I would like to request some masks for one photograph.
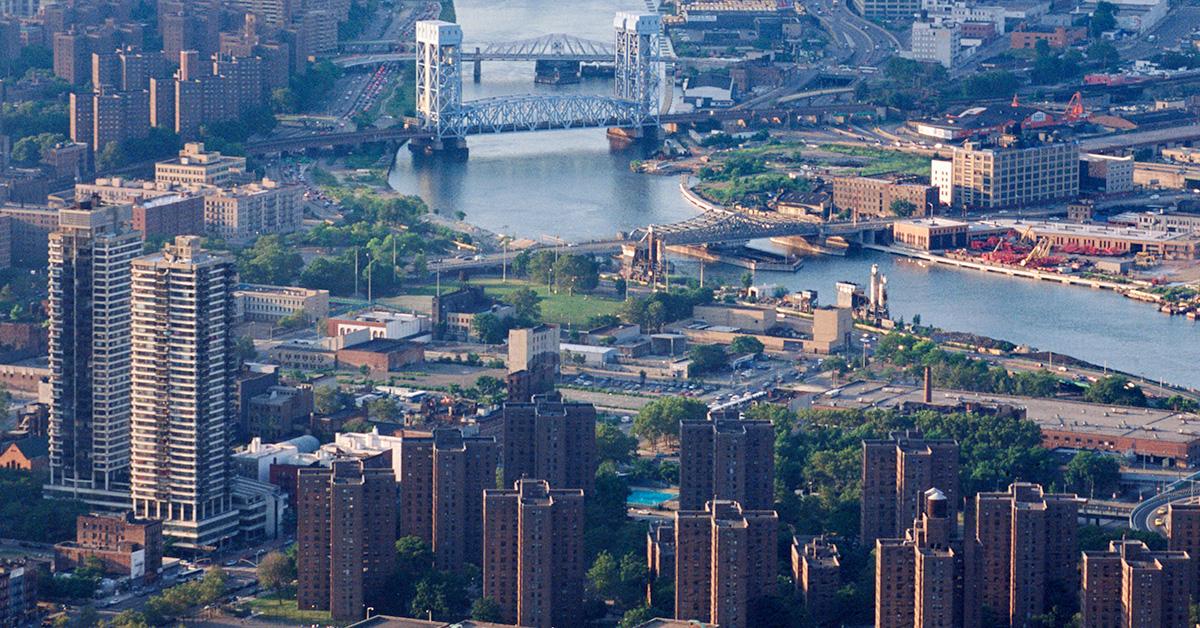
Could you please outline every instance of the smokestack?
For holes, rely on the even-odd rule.
[[[924,367],[923,394],[923,402],[926,404],[932,404],[932,398],[931,368],[927,366]]]

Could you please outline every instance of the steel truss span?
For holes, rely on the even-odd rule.
[[[787,219],[782,217],[760,217],[745,213],[709,211],[694,218],[671,224],[654,226],[648,236],[662,243],[676,245],[704,244],[718,242],[726,243],[781,236],[818,235],[821,226],[808,221]]]
[[[533,60],[570,60],[604,62],[612,62],[615,54],[613,46],[602,42],[583,39],[569,35],[556,33],[539,37],[509,42],[495,42],[484,44],[476,55],[469,45],[465,46],[464,57],[472,59],[516,61]]]
[[[486,99],[465,102],[456,110],[442,111],[440,123],[442,135],[463,136],[475,134],[611,126],[634,127],[654,123],[655,119],[646,113],[638,103],[610,97],[578,95],[556,96],[523,96]]]

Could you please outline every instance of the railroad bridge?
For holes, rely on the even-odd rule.
[[[553,36],[495,46],[486,53],[495,57],[522,60],[537,59],[539,55],[556,54],[561,60],[603,57],[614,63],[614,93],[610,96],[564,95],[503,97],[464,102],[462,98],[462,64],[469,58],[463,49],[463,34],[460,25],[442,21],[423,21],[416,24],[417,47],[416,58],[417,79],[416,105],[420,128],[433,138],[423,146],[429,150],[465,147],[465,137],[473,134],[592,127],[626,127],[636,129],[658,124],[664,71],[660,57],[661,22],[658,14],[618,13],[614,20],[615,37],[611,52],[601,44],[567,36]]]

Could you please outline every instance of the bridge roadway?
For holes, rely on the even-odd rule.
[[[589,40],[561,33],[555,33],[538,37],[508,42],[494,42],[475,45],[465,43],[461,48],[460,57],[462,62],[493,61],[571,61],[585,63],[613,63],[615,58],[614,47],[609,43]],[[345,68],[389,62],[414,61],[416,57],[415,51],[406,51],[342,56],[334,59],[335,65]]]
[[[743,243],[753,239],[786,236],[841,235],[882,228],[891,224],[891,220],[833,223],[821,224],[785,218],[770,219],[767,212],[754,212],[710,211],[688,220],[677,223],[636,230],[627,237],[567,244],[539,244],[524,250],[532,251],[559,248],[569,253],[582,254],[607,254],[619,252],[621,245],[641,243],[652,228],[656,238],[669,245]],[[447,272],[496,268],[515,257],[516,252],[490,253],[466,259],[446,258],[432,261],[427,265],[430,271]]]
[[[245,143],[245,149],[248,154],[255,155],[320,148],[358,145],[379,142],[400,142],[415,139],[427,139],[433,137],[433,133],[417,128],[397,126],[385,129],[370,129],[355,131],[344,131],[272,138]],[[860,104],[836,104],[832,105],[751,110],[713,110],[659,115],[658,124],[691,123],[706,120],[733,121],[763,121],[772,122],[787,118],[859,113],[873,111],[876,107]],[[544,130],[554,128],[578,128],[591,125],[576,124],[556,125],[530,123],[522,125],[498,125],[486,128],[480,126],[474,133]],[[617,124],[599,124],[595,126],[614,126]]]

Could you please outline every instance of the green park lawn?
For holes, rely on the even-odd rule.
[[[509,278],[507,282],[502,282],[501,278],[490,277],[473,279],[469,284],[485,287],[487,293],[503,300],[509,293],[524,287],[532,288],[541,298],[540,302],[543,320],[550,323],[582,325],[591,317],[601,315],[616,314],[622,305],[622,301],[604,296],[577,293],[570,296],[564,289],[554,294],[543,284],[534,285],[529,280]],[[407,286],[404,291],[408,294],[434,294],[437,288],[432,285]],[[457,288],[460,284],[456,281],[443,281],[441,287],[443,292]]]
[[[283,599],[272,596],[265,596],[248,601],[247,605],[255,614],[255,618],[263,621],[283,623],[293,625],[328,624],[332,623],[329,611],[316,611],[298,610],[296,599]]]

